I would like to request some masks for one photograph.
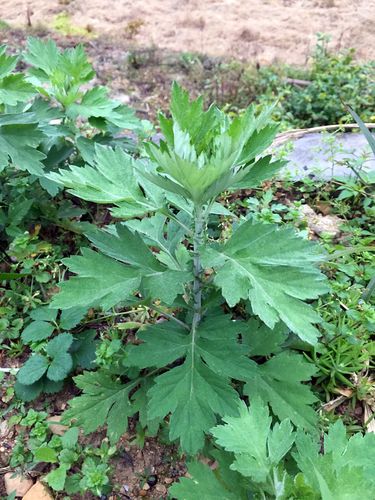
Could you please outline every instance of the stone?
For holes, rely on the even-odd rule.
[[[332,212],[332,208],[333,208],[330,202],[327,202],[321,201],[316,203],[316,208],[325,216],[330,215]]]
[[[53,496],[48,488],[44,484],[39,481],[34,484],[31,489],[29,489],[25,496],[24,495],[23,500],[53,500]]]
[[[319,236],[325,234],[333,238],[337,238],[341,233],[340,226],[343,222],[339,217],[332,215],[327,216],[323,216],[319,217],[310,223],[309,227],[310,227],[312,231]]]
[[[4,481],[6,493],[9,495],[13,492],[15,492],[17,497],[23,497],[30,489],[33,485],[33,481],[27,477],[17,474],[13,472],[9,472],[4,475]]]
[[[318,214],[308,205],[302,205],[300,208],[301,218],[306,221],[307,225],[311,232],[315,233],[316,235],[320,236],[324,234],[329,236],[333,238],[337,238],[341,233],[340,226],[345,222],[337,216],[333,215],[325,215]]]
[[[131,100],[129,95],[122,93],[118,93],[113,96],[114,99],[118,101],[122,104],[124,105],[128,105],[130,103],[130,99]]]
[[[173,478],[166,477],[165,479],[164,477],[164,483],[167,484],[172,484],[174,480],[173,479]]]
[[[280,178],[291,174],[293,179],[299,180],[311,176],[317,179],[325,179],[329,180],[337,176],[351,178],[356,176],[347,165],[347,159],[354,160],[364,152],[368,154],[368,159],[366,163],[367,168],[371,171],[375,171],[375,159],[371,154],[371,150],[363,134],[359,133],[350,133],[336,134],[334,138],[335,142],[333,152],[331,147],[327,145],[327,136],[320,133],[307,133],[301,137],[291,138],[293,145],[293,150],[287,153],[288,164],[280,172]],[[334,158],[332,162],[332,154]]]
[[[6,420],[2,420],[0,423],[0,437],[3,438],[7,436],[9,432],[9,428]]]
[[[164,485],[160,484],[158,484],[155,486],[155,490],[162,495],[168,494],[167,493],[167,489]]]
[[[64,435],[64,434],[68,429],[69,427],[65,425],[59,423],[61,420],[61,416],[57,415],[47,418],[47,422],[49,423],[49,428],[53,434],[60,436]]]

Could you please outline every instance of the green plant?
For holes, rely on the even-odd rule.
[[[96,76],[81,46],[61,51],[52,40],[45,41],[29,38],[26,53],[19,57],[7,55],[5,47],[0,47],[0,172],[2,187],[0,198],[0,244],[2,272],[0,276],[1,281],[0,306],[4,314],[0,326],[1,345],[14,357],[22,354],[25,344],[31,348],[32,355],[18,373],[17,394],[30,400],[44,390],[58,390],[64,377],[77,365],[75,350],[84,350],[83,344],[89,345],[94,334],[86,332],[75,338],[68,332],[47,341],[48,336],[60,331],[56,317],[57,311],[50,313],[51,321],[46,318],[27,326],[27,330],[20,336],[24,315],[40,304],[48,302],[50,293],[59,270],[56,260],[62,256],[71,243],[64,230],[80,232],[79,223],[68,218],[79,218],[88,213],[86,209],[73,204],[58,193],[58,186],[46,178],[44,174],[53,171],[70,159],[78,164],[91,157],[96,143],[115,144],[120,148],[136,151],[137,131],[143,136],[149,128],[148,122],[138,120],[129,108],[109,98],[106,87],[93,86],[88,91],[84,87]],[[124,130],[132,130],[133,138],[115,136]],[[17,72],[17,64],[20,60],[28,65],[24,72]],[[51,204],[51,194],[57,195],[57,203]],[[85,360],[80,366],[90,366]],[[94,343],[90,352],[94,354]]]
[[[53,21],[52,26],[55,30],[63,35],[68,36],[90,36],[92,31],[89,27],[82,27],[74,25],[72,21],[71,16],[66,12],[61,12],[56,15]]]
[[[295,432],[288,418],[271,426],[272,420],[267,407],[258,399],[254,399],[249,409],[242,402],[239,417],[224,417],[224,424],[214,427],[211,432],[217,442],[226,452],[216,450],[211,453],[218,463],[218,468],[214,470],[200,462],[191,462],[189,469],[190,479],[183,478],[169,489],[170,494],[179,500],[192,500],[199,497],[232,500],[252,498],[257,499],[284,499],[335,500],[372,498],[375,493],[374,466],[375,437],[371,433],[363,436],[359,433],[347,440],[344,424],[340,421],[330,426],[327,434],[323,434],[321,444],[318,439],[299,430]]]
[[[21,274],[32,274],[28,282],[29,288],[33,288],[33,279],[41,283],[50,280],[46,269],[40,273],[32,263],[36,254],[52,252],[52,247],[46,240],[46,234],[56,233],[57,228],[80,232],[77,221],[69,221],[68,217],[80,217],[87,212],[84,208],[72,205],[69,201],[60,198],[56,204],[50,204],[50,196],[58,194],[58,186],[46,178],[44,174],[66,164],[68,159],[79,164],[93,155],[95,143],[114,144],[127,150],[136,151],[136,132],[144,136],[150,128],[148,122],[138,120],[129,108],[109,98],[106,87],[95,86],[87,90],[83,88],[94,78],[95,74],[81,46],[61,51],[52,40],[44,42],[35,38],[29,38],[26,52],[20,57],[7,55],[5,46],[0,48],[0,172],[2,187],[0,198],[0,249],[2,261],[9,280],[19,278],[25,283]],[[29,64],[24,73],[16,71],[18,61]],[[125,129],[132,130],[133,139],[124,135],[116,136]]]
[[[345,338],[336,338],[324,345],[318,346],[313,353],[313,360],[319,369],[322,375],[316,380],[320,384],[327,379],[328,389],[334,390],[339,384],[343,384],[348,387],[354,387],[353,380],[350,380],[350,376],[359,373],[364,373],[367,369],[371,368],[371,361],[373,358],[375,350],[375,344],[372,342],[367,342],[349,343]]]
[[[24,438],[23,434],[18,434],[17,438],[15,441],[12,451],[12,455],[9,464],[12,467],[23,467],[27,465],[32,459],[32,454],[25,445]]]
[[[374,202],[371,187],[371,176],[357,168],[355,160],[351,160],[348,165],[355,172],[356,178],[343,178],[337,188],[336,177],[333,181],[337,197],[332,205],[341,215],[346,215],[348,219],[343,229],[350,244],[349,248],[341,244],[335,246],[331,244],[325,245],[331,254],[330,262],[325,265],[332,282],[332,294],[325,300],[320,300],[319,309],[322,313],[323,320],[322,327],[324,335],[320,342],[308,356],[313,360],[319,370],[316,382],[319,388],[324,388],[327,402],[333,394],[346,394],[352,405],[359,400],[372,401],[373,383],[367,374],[372,371],[374,348],[373,334],[375,327],[375,318],[371,295],[367,297],[366,285],[372,281],[374,257],[372,253],[373,235],[372,218],[367,216],[368,210]],[[367,138],[370,145],[375,152],[374,139],[357,114],[349,108],[354,118]],[[351,200],[347,211],[342,209],[347,199]],[[365,428],[368,422],[364,421],[361,423]]]
[[[374,107],[375,92],[372,85],[375,70],[373,62],[363,63],[357,62],[354,57],[355,53],[353,49],[338,54],[330,52],[328,48],[329,37],[320,33],[312,59],[311,69],[304,76],[303,80],[307,80],[306,85],[301,86],[289,83],[291,74],[289,68],[261,69],[258,76],[257,88],[261,103],[273,101],[279,99],[274,115],[276,119],[284,122],[287,128],[295,127],[299,128],[312,127],[319,125],[342,123],[346,120],[345,107],[339,102],[345,102],[358,112],[366,120],[371,120],[371,114]]]
[[[374,193],[375,175],[373,171],[366,171],[360,159],[359,166],[348,163],[349,168],[351,168],[355,175],[355,177],[352,181],[344,183],[339,187],[340,193],[338,199],[350,199],[351,203],[354,204],[359,202],[362,203],[366,214],[372,216],[375,211],[375,198]],[[371,149],[373,157],[375,158],[375,139],[373,135],[363,122],[356,112],[348,106],[348,110],[358,125],[362,133],[365,137]]]
[[[114,143],[125,148],[134,148],[134,143],[127,137],[115,138],[115,134],[125,129],[143,134],[150,128],[148,122],[138,120],[131,109],[108,97],[108,90],[101,86],[95,86],[87,90],[83,88],[94,78],[95,74],[81,46],[60,51],[52,40],[44,42],[35,38],[29,38],[27,49],[21,60],[29,65],[25,73],[14,72],[19,58],[7,55],[3,46],[0,50],[0,88],[0,143],[1,147],[0,164],[0,172],[4,170],[10,163],[13,167],[10,173],[12,180],[11,185],[21,177],[19,171],[27,171],[32,177],[28,176],[24,186],[34,183],[36,178],[49,193],[57,194],[56,186],[44,177],[43,172],[52,170],[63,165],[68,158],[74,157],[78,163],[92,154],[94,142]],[[25,214],[30,207],[33,196],[26,196],[22,209]],[[14,216],[8,211],[8,217],[13,225]],[[17,208],[16,221],[19,224],[21,217]]]
[[[319,333],[314,324],[321,319],[306,301],[328,291],[323,276],[315,266],[323,257],[313,244],[296,236],[293,229],[241,220],[236,225],[230,238],[207,239],[207,228],[212,213],[227,213],[215,200],[222,191],[253,187],[274,173],[283,163],[259,156],[272,141],[277,128],[269,123],[269,110],[256,117],[252,108],[232,121],[215,107],[203,110],[202,99],[189,102],[188,94],[175,84],[172,91],[171,119],[160,115],[160,125],[165,138],[159,145],[146,143],[147,158],[135,160],[120,150],[97,146],[95,158],[87,165],[49,174],[48,178],[66,187],[75,196],[100,203],[116,205],[110,210],[114,216],[129,221],[102,229],[92,228],[85,233],[98,252],[84,247],[81,256],[74,256],[64,261],[76,276],[60,284],[61,292],[53,298],[52,306],[66,310],[74,306],[110,308],[118,304],[122,307],[142,303],[157,310],[169,308],[168,321],[149,326],[138,331],[137,337],[141,344],[127,346],[122,369],[117,374],[104,370],[79,375],[75,380],[83,395],[72,400],[66,419],[74,418],[88,433],[107,423],[110,442],[116,442],[127,427],[126,418],[139,411],[142,421],[149,425],[162,421],[170,413],[169,434],[171,441],[179,439],[183,451],[193,454],[203,447],[205,434],[216,421],[216,415],[237,414],[238,395],[231,382],[242,392],[252,396],[258,395],[270,402],[275,413],[282,419],[292,410],[294,423],[307,428],[315,421],[315,413],[309,406],[316,399],[301,381],[310,379],[315,369],[300,356],[292,351],[280,352],[279,345],[291,330],[306,343],[315,343]],[[248,358],[252,347],[254,357],[258,351],[276,354],[264,365]],[[252,346],[258,334],[260,339],[263,331],[270,345]],[[266,325],[247,320],[257,315]],[[248,338],[249,346],[238,340]],[[237,306],[239,313],[229,310]],[[276,328],[274,338],[270,329]],[[137,219],[150,213],[154,215]]]
[[[38,236],[27,234],[15,238],[7,250],[7,257],[12,258],[14,263],[9,265],[9,271],[0,275],[0,311],[1,315],[0,326],[0,340],[2,349],[6,349],[9,356],[18,356],[22,350],[21,332],[24,325],[24,316],[41,304],[46,295],[46,288],[54,285],[58,267],[55,259],[54,250],[50,244],[39,241]]]
[[[11,467],[20,467],[27,470],[33,470],[39,463],[49,464],[51,468],[44,480],[55,492],[65,491],[69,495],[90,491],[95,495],[100,496],[109,490],[109,476],[111,469],[109,462],[116,452],[116,447],[109,446],[107,440],[104,440],[99,448],[87,445],[83,446],[79,443],[79,429],[73,426],[65,430],[62,436],[51,434],[49,426],[48,413],[31,409],[26,413],[12,418],[12,424],[17,424],[22,430],[13,449],[10,463]]]
[[[4,31],[8,30],[10,26],[9,25],[7,22],[2,19],[0,19],[0,31]]]
[[[286,205],[278,203],[272,203],[274,198],[274,193],[272,189],[268,189],[262,194],[260,198],[256,197],[250,197],[244,200],[240,205],[247,210],[246,218],[253,218],[256,222],[272,223],[276,224],[282,222],[282,215],[286,212],[288,212],[288,208]]]
[[[93,79],[95,75],[92,66],[88,61],[82,46],[71,49],[59,50],[54,42],[50,40],[46,42],[31,37],[28,41],[28,49],[24,56],[25,61],[31,65],[28,71],[28,79],[41,94],[59,105],[60,110],[64,111],[66,116],[56,115],[55,119],[63,118],[64,125],[72,125],[78,117],[88,120],[93,120],[94,126],[101,125],[97,128],[104,128],[110,123],[118,128],[136,129],[140,128],[139,120],[135,118],[133,113],[128,107],[108,98],[108,88],[97,86],[85,91],[82,86]]]
[[[97,495],[101,495],[103,491],[106,491],[106,488],[109,483],[109,479],[108,475],[110,468],[107,464],[101,463],[91,458],[85,460],[82,466],[82,472],[83,476],[80,482],[80,486],[83,491],[91,491]]]
[[[94,367],[96,341],[94,341],[95,331],[89,330],[73,335],[62,330],[74,328],[84,315],[86,311],[78,308],[62,313],[59,321],[56,320],[58,311],[39,306],[30,313],[31,322],[26,326],[21,335],[24,344],[30,345],[33,353],[18,372],[17,377],[17,382],[15,386],[16,394],[24,400],[28,401],[35,398],[43,391],[49,393],[58,391],[62,388],[64,379],[78,366],[89,369]],[[58,334],[49,340],[56,330]]]
[[[48,431],[48,425],[46,421],[48,414],[43,411],[36,411],[33,409],[29,409],[26,414],[21,407],[21,411],[17,415],[13,415],[9,420],[9,425],[17,425],[22,429],[18,436],[14,447],[13,448],[10,463],[11,467],[28,467],[33,461],[33,452],[46,442]]]
[[[99,448],[88,446],[83,447],[78,443],[79,432],[77,427],[71,427],[60,437],[54,436],[47,442],[34,451],[34,457],[36,461],[46,462],[57,466],[50,471],[45,478],[46,483],[55,491],[58,492],[64,491],[70,495],[90,491],[95,495],[100,496],[110,491],[109,476],[111,471],[111,467],[109,461],[117,451],[115,447],[110,447],[105,439]]]
[[[162,143],[141,142],[152,128],[110,98],[103,87],[91,88],[93,72],[81,47],[61,52],[54,43],[30,39],[26,54],[19,59],[29,65],[23,73],[17,73],[17,59],[1,50],[0,97],[1,184],[0,207],[0,347],[5,365],[0,369],[2,416],[17,435],[9,466],[27,471],[45,467],[45,479],[57,495],[108,495],[116,443],[127,429],[130,445],[148,448],[147,438],[158,435],[161,446],[176,442],[187,456],[201,451],[219,464],[214,471],[194,461],[189,471],[194,481],[184,480],[170,491],[177,497],[237,498],[340,499],[364,494],[360,481],[371,495],[373,487],[367,480],[372,468],[362,461],[362,455],[371,457],[373,439],[356,435],[349,440],[343,437],[342,423],[335,423],[340,415],[349,433],[372,428],[368,412],[374,401],[374,382],[371,374],[375,320],[373,305],[373,214],[372,181],[362,157],[347,162],[356,177],[329,182],[306,179],[297,182],[268,180],[284,163],[263,155],[277,131],[269,116],[278,116],[278,105],[258,115],[253,109],[226,114],[213,106],[204,112],[202,99],[190,102],[187,93],[175,85],[172,93],[171,118],[160,115]],[[73,399],[62,421],[70,426],[63,436],[52,435],[44,410],[52,398],[40,397],[34,410],[22,402],[59,387],[78,367],[75,383],[82,394]],[[326,210],[343,218],[342,233],[336,240],[320,237],[320,246],[309,242],[299,208],[306,203],[324,214]],[[87,433],[107,427],[107,437],[98,449],[79,438],[78,425]],[[185,57],[183,62],[190,79],[210,65],[210,60]],[[334,165],[337,149],[333,135],[324,141]],[[10,356],[24,363],[14,388],[16,369],[8,368]],[[217,95],[232,95],[232,82],[225,89],[218,79]],[[235,80],[242,69],[234,66],[222,69]],[[318,429],[326,431],[318,451]],[[142,485],[151,469],[138,476]],[[341,466],[345,458],[357,465]],[[317,268],[321,261],[327,281]],[[55,296],[58,279],[62,291]]]

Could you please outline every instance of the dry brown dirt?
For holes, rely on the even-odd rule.
[[[333,48],[355,47],[359,58],[375,60],[375,0],[178,0],[117,0],[113,1],[97,0],[0,0],[0,18],[14,27],[25,27],[27,22],[27,10],[33,26],[41,24],[50,28],[59,13],[67,12],[74,26],[87,27],[95,34],[113,36],[123,39],[129,38],[141,47],[155,46],[171,50],[190,52],[201,52],[215,56],[225,56],[256,61],[262,64],[280,61],[291,63],[304,64],[315,43],[317,31],[331,34]]]

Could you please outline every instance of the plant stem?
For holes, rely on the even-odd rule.
[[[202,310],[202,268],[200,254],[200,248],[204,239],[205,223],[205,219],[202,208],[201,206],[196,206],[194,212],[194,223],[193,246],[193,272],[194,276],[193,287],[193,317],[191,329],[192,337],[192,344],[194,347],[195,341],[196,331],[201,320]]]

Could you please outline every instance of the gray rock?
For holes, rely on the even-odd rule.
[[[332,136],[332,134],[311,133],[297,139],[293,140],[293,151],[287,154],[286,158],[289,163],[281,172],[283,176],[290,173],[294,179],[301,179],[307,176],[314,177],[320,179],[329,179],[342,176],[350,177],[355,175],[352,171],[346,164],[345,160],[349,159],[352,160],[358,159],[361,155],[366,155],[366,170],[375,170],[375,159],[365,138],[362,133],[343,133]],[[276,151],[280,151],[285,145],[276,148]]]

